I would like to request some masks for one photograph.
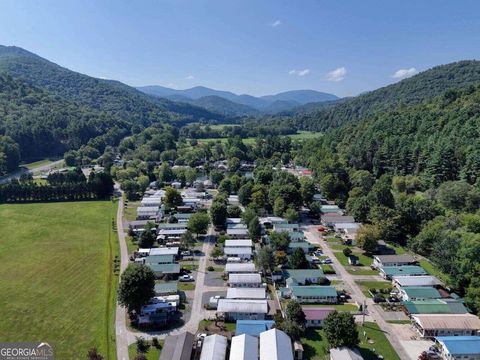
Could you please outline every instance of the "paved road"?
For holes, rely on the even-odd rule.
[[[117,304],[116,313],[116,322],[115,320],[116,329],[117,359],[122,360],[129,360],[128,350],[128,346],[136,341],[136,337],[140,336],[149,339],[155,337],[162,339],[171,334],[176,334],[188,331],[195,333],[197,331],[199,322],[204,319],[208,319],[214,315],[215,311],[208,311],[202,307],[202,293],[212,291],[225,291],[225,287],[210,287],[204,285],[207,260],[214,243],[214,232],[213,227],[210,227],[202,247],[202,251],[203,255],[199,259],[193,302],[191,308],[191,315],[189,321],[179,328],[171,330],[156,332],[148,332],[150,333],[132,331],[127,327],[126,320],[126,309]],[[117,219],[117,229],[119,240],[121,260],[120,267],[122,273],[127,266],[129,261],[129,256],[127,248],[123,223],[123,198],[120,198],[118,206]]]
[[[129,330],[127,329],[126,322],[126,309],[123,307],[117,304],[116,311],[116,321],[115,319],[116,334],[117,359],[124,360],[129,360],[128,349]],[[120,254],[120,272],[123,273],[127,266],[129,261],[124,229],[123,224],[123,210],[124,206],[123,197],[123,192],[118,189],[118,184],[116,184],[116,188],[122,196],[119,198],[117,214],[117,231],[119,240]]]
[[[45,171],[49,170],[54,167],[61,164],[64,160],[62,159],[45,165],[33,168],[29,170],[28,169],[23,167],[13,173],[10,174],[0,179],[0,184],[9,182],[11,180],[20,178],[21,175],[25,173],[30,172],[32,173]]]
[[[411,359],[400,342],[400,340],[391,324],[386,322],[374,305],[373,300],[364,296],[360,288],[356,283],[357,277],[352,276],[338,261],[330,247],[322,240],[315,227],[313,226],[307,228],[306,236],[309,242],[320,244],[325,255],[329,257],[333,262],[337,275],[350,287],[352,299],[362,304],[365,299],[366,300],[367,308],[370,316],[379,326],[383,331],[400,358],[401,359]],[[364,278],[359,275],[358,279]]]

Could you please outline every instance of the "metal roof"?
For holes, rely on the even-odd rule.
[[[262,300],[228,299],[219,299],[217,309],[218,312],[222,312],[247,313],[259,313],[268,314],[268,304],[267,300]]]
[[[402,303],[406,310],[411,314],[464,314],[469,312],[461,301],[450,299],[431,299],[429,300],[403,301]]]
[[[409,275],[427,275],[427,272],[422,267],[413,265],[404,265],[400,266],[384,266],[379,270],[387,276]]]
[[[411,255],[405,254],[401,254],[403,255],[375,255],[374,257],[376,258],[383,263],[385,262],[389,263],[394,262],[412,263],[416,261],[415,260]]]
[[[359,350],[342,347],[340,348],[334,348],[330,350],[330,359],[333,360],[362,360],[364,359],[358,351]]]
[[[443,336],[441,337],[436,337],[436,339],[446,350],[446,352],[454,356],[465,355],[480,355],[480,336]]]
[[[227,294],[226,298],[229,299],[265,299],[266,297],[266,292],[265,288],[261,287],[262,288],[237,288],[231,287],[227,289]]]
[[[236,240],[226,240],[225,243],[225,248],[228,247],[252,247],[253,245],[253,244],[252,240],[248,239],[240,239]]]
[[[159,248],[151,248],[149,254],[150,256],[157,255],[177,255],[179,250],[179,247],[163,247]]]
[[[146,264],[153,272],[167,274],[176,274],[180,272],[180,264],[174,263],[170,263],[166,264]]]
[[[231,345],[230,354],[229,360],[258,360],[258,345],[259,341],[257,337],[245,334],[240,335],[232,337]]]
[[[229,273],[230,272],[244,272],[248,273],[255,272],[255,264],[253,263],[227,263],[225,266],[225,272]]]
[[[432,287],[416,286],[411,286],[407,287],[402,287],[401,290],[402,291],[410,298],[434,299],[438,299],[442,298],[442,296],[438,290]]]
[[[177,293],[178,289],[178,284],[175,280],[170,282],[159,282],[155,283],[154,290],[156,294],[160,294]]]
[[[252,251],[253,252],[251,247],[224,247],[224,252],[226,255],[230,255],[243,254],[252,255]]]
[[[190,360],[191,354],[193,349],[194,337],[192,333],[188,332],[184,332],[178,335],[170,335],[165,338],[164,344],[161,351],[160,360]]]
[[[302,311],[303,311],[306,317],[306,320],[324,320],[331,312],[335,311],[335,308],[319,307],[302,307]]]
[[[227,228],[227,234],[228,234],[237,235],[235,234],[247,235],[248,233],[248,229],[242,228]]]
[[[322,214],[321,219],[321,221],[324,223],[338,224],[339,223],[354,223],[355,221],[355,219],[351,216],[337,216],[333,215],[323,216]]]
[[[243,273],[239,274],[229,274],[228,283],[261,283],[261,275],[258,273]]]
[[[456,330],[480,330],[480,320],[477,316],[470,314],[444,314],[440,315],[434,314],[424,314],[420,315],[414,315],[413,318],[424,330],[435,330],[439,329]]]
[[[272,328],[275,323],[273,320],[237,320],[236,325],[236,335],[247,334],[254,336],[259,336],[263,332],[268,330]]]
[[[324,277],[324,273],[322,269],[284,269],[283,272],[283,276],[286,278],[294,278],[298,280],[308,278],[317,278]]]
[[[428,275],[424,275],[426,276],[394,276],[393,278],[394,282],[398,283],[401,286],[431,286],[440,285],[441,281],[436,278],[436,277]]]
[[[271,329],[260,334],[260,360],[293,360],[292,342],[289,336],[282,331],[277,329]]]
[[[200,360],[225,360],[227,347],[227,338],[217,334],[206,336],[203,342],[202,350]]]
[[[174,261],[174,255],[168,254],[170,255],[150,255],[144,258],[145,259],[145,263],[173,263]]]

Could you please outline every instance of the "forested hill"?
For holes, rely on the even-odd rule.
[[[86,107],[52,94],[0,73],[0,135],[7,135],[19,145],[22,158],[39,158],[44,156],[61,155],[68,149],[76,149],[98,135],[120,133],[113,137],[118,137],[125,133],[128,124],[122,121],[118,121],[109,116],[104,112]],[[2,145],[0,140],[0,154]],[[12,170],[10,165],[7,170]]]
[[[157,120],[183,120],[187,119],[198,120],[203,118],[219,120],[222,116],[189,104],[176,104],[165,99],[159,99],[145,94],[120,82],[95,78],[66,69],[24,49],[12,46],[0,46],[0,72],[4,72],[16,79],[21,79],[29,84],[43,89],[67,99],[89,107],[104,111],[118,119],[147,125]]]
[[[434,186],[446,181],[461,179],[474,183],[480,180],[480,86],[471,86],[458,90],[448,90],[443,94],[423,104],[400,108],[394,111],[378,114],[360,122],[346,124],[339,128],[328,132],[324,139],[332,148],[336,149],[353,168],[368,170],[377,176],[387,173],[399,175],[423,175],[428,182]]]
[[[399,82],[358,96],[344,101],[335,106],[304,114],[300,114],[292,118],[292,123],[298,128],[302,129],[320,131],[349,122],[360,120],[380,112],[392,110],[402,105],[412,105],[422,103],[442,94],[448,89],[464,87],[471,84],[475,85],[480,84],[480,61],[462,61],[436,67]]]

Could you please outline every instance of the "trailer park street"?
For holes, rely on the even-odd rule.
[[[472,335],[480,329],[480,322],[476,316],[469,314],[455,294],[450,294],[438,279],[430,275],[419,265],[420,257],[380,242],[374,256],[366,256],[355,244],[356,232],[361,225],[333,203],[316,195],[316,201],[321,202],[320,224],[308,215],[308,209],[302,209],[298,223],[289,222],[280,217],[270,216],[258,217],[262,234],[259,242],[252,242],[247,225],[239,218],[227,218],[223,231],[209,224],[206,234],[198,236],[195,246],[189,250],[181,250],[180,238],[187,230],[189,220],[197,211],[208,211],[212,204],[211,198],[218,190],[212,189],[198,191],[172,183],[182,195],[182,202],[170,216],[177,217],[175,222],[167,221],[164,203],[165,189],[150,188],[140,203],[125,204],[121,190],[117,218],[122,272],[130,262],[143,264],[153,270],[156,276],[156,298],[142,308],[142,312],[134,319],[129,318],[124,307],[118,305],[116,315],[117,357],[123,360],[129,359],[129,348],[141,337],[147,340],[158,339],[173,343],[195,339],[192,351],[198,356],[208,352],[208,346],[219,347],[226,353],[227,345],[223,346],[223,338],[232,339],[232,351],[240,341],[260,341],[260,360],[262,352],[262,337],[269,337],[272,320],[279,315],[285,316],[285,305],[291,298],[300,303],[307,317],[306,328],[320,328],[325,317],[334,310],[352,312],[357,323],[361,340],[360,351],[387,359],[417,359],[420,353],[427,351],[435,344],[434,337],[448,335]],[[271,233],[287,233],[289,240],[287,253],[291,254],[298,248],[304,250],[310,269],[279,268],[267,278],[254,261],[261,248],[269,244]],[[154,232],[160,246],[144,249],[133,246],[127,232],[141,234],[150,221],[155,224]],[[289,351],[296,358],[320,358],[323,354],[306,351],[297,340]],[[249,321],[266,328],[251,340],[239,330],[252,326]],[[224,237],[223,256],[214,259],[211,254],[220,236]],[[448,319],[444,328],[432,327],[438,313]],[[137,213],[137,220],[126,219],[125,211]],[[238,198],[230,196],[229,203],[238,205]],[[307,331],[304,340],[307,345],[312,331]],[[379,333],[375,339],[371,334],[373,327]],[[276,359],[291,359],[280,354]],[[276,331],[275,338],[286,334]]]

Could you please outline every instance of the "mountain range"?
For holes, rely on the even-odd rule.
[[[189,89],[179,90],[156,85],[149,86],[137,87],[137,89],[147,94],[178,102],[187,103],[203,107],[209,110],[228,116],[245,116],[267,114],[273,114],[289,110],[310,103],[320,103],[328,101],[335,101],[340,98],[332,94],[311,90],[295,90],[283,92],[273,95],[269,95],[257,97],[246,94],[238,95],[232,92],[217,90],[202,86],[197,86]]]

